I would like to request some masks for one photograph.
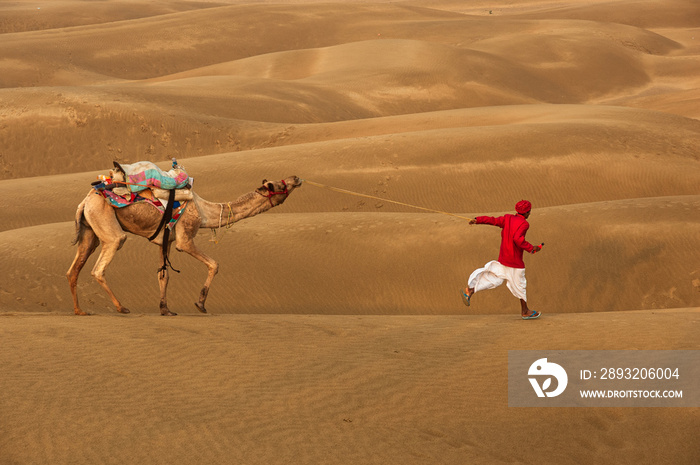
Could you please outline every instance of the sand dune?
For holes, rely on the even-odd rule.
[[[443,211],[511,211],[514,198],[527,197],[539,207],[668,195],[695,195],[700,175],[695,142],[700,134],[700,122],[667,114],[619,107],[534,105],[439,112],[326,124],[277,126],[277,132],[259,130],[257,138],[270,137],[263,145],[287,144],[283,146],[180,160],[193,174],[197,193],[213,201],[229,201],[254,188],[264,178],[281,178],[292,174],[329,185]],[[77,203],[58,202],[44,193],[47,183],[61,187],[62,195],[81,200],[98,173],[107,173],[106,167],[102,171],[8,181],[0,184],[0,206],[10,214],[0,230],[72,219]],[[297,193],[304,199],[284,204],[283,212],[368,211],[416,211],[384,202],[372,202],[348,196],[339,196],[311,186]],[[20,205],[10,200],[19,197],[29,200]],[[35,160],[36,167],[43,166],[43,159]]]
[[[0,464],[184,463],[666,463],[697,463],[698,408],[618,408],[520,409],[507,407],[507,350],[696,349],[700,299],[700,5],[694,0],[347,1],[51,1],[22,0],[0,3],[0,341]],[[180,317],[164,319],[158,316],[157,247],[131,235],[108,269],[106,279],[132,314],[118,316],[104,291],[89,274],[97,254],[87,262],[77,289],[83,306],[93,317],[76,318],[65,274],[74,256],[75,210],[98,175],[107,173],[113,162],[156,161],[164,169],[175,156],[195,179],[194,190],[209,201],[230,201],[268,180],[291,176],[376,197],[372,199],[337,193],[307,182],[280,207],[217,232],[201,231],[197,242],[221,264],[206,304],[211,314],[202,317],[193,304],[206,277],[205,266],[185,254],[173,252],[168,304]],[[545,315],[536,322],[522,322],[516,301],[505,287],[475,295],[468,310],[458,296],[471,271],[497,256],[500,230],[390,201],[472,217],[507,213],[523,197],[534,203],[528,240],[546,245],[541,254],[526,257],[529,305]]]
[[[680,309],[651,312],[584,314],[551,316],[548,322],[525,329],[510,316],[435,317],[280,315],[163,318],[147,315],[140,318],[111,316],[78,319],[43,315],[10,315],[0,318],[3,343],[0,359],[5,374],[0,380],[3,395],[0,445],[5,463],[251,463],[480,463],[692,463],[699,453],[696,437],[697,415],[694,409],[636,408],[507,408],[507,346],[511,349],[569,348],[588,349],[696,349],[697,312]],[[653,431],[660,441],[641,440],[639,436]],[[533,435],[542,439],[532,446]]]
[[[678,115],[695,116],[694,105],[686,99],[695,91],[682,87],[682,79],[697,87],[697,56],[681,55],[685,45],[652,31],[622,24],[564,20],[498,20],[425,9],[411,9],[398,5],[344,5],[340,6],[242,5],[212,8],[83,27],[0,35],[4,53],[2,132],[7,141],[0,165],[2,179],[30,176],[41,170],[48,174],[98,169],[114,159],[168,159],[172,156],[188,157],[256,148],[273,138],[280,145],[280,124],[314,124],[468,108],[541,103],[585,103],[590,100],[619,105],[631,104],[674,113],[671,103],[678,102]],[[291,44],[278,36],[302,37],[304,42]],[[32,162],[37,153],[48,153],[41,166]],[[279,16],[289,23],[281,30],[272,19]],[[172,40],[177,34],[190,38],[190,42]],[[249,30],[241,41],[242,28]]]
[[[199,242],[206,252],[220,261],[221,272],[213,284],[208,306],[211,313],[432,314],[464,314],[458,290],[465,285],[470,272],[496,257],[499,233],[497,228],[467,225],[466,221],[433,213],[321,213],[269,214],[218,231],[219,245],[209,241],[214,237],[207,231],[200,234]],[[531,241],[545,242],[547,251],[528,260],[531,304],[559,313],[646,309],[700,306],[697,238],[700,226],[689,218],[700,206],[698,195],[613,201],[536,209],[531,218]],[[26,283],[0,295],[2,307],[56,311],[71,308],[64,275],[75,251],[67,246],[74,234],[71,222],[3,231],[0,249],[9,266],[8,281]],[[146,313],[158,311],[158,248],[133,235],[116,257],[107,275],[114,291],[133,312]],[[206,275],[206,267],[185,254],[174,253],[172,263],[183,274],[171,277],[171,309],[196,314],[195,302]],[[514,313],[519,305],[505,288],[478,296],[478,303],[469,314]],[[79,289],[87,307],[98,313],[114,312],[110,299],[88,274],[95,257],[88,264]],[[133,270],[135,262],[143,263],[143,269]],[[21,247],[27,240],[33,245],[29,249]]]
[[[591,2],[571,3],[567,5],[557,4],[549,7],[545,4],[536,13],[524,12],[517,16],[522,17],[532,17],[552,19],[556,18],[577,19],[608,22],[631,25],[642,28],[650,28],[672,26],[676,28],[697,27],[696,19],[700,13],[700,7],[697,3],[680,0],[663,1],[657,0],[629,0],[631,1],[611,2],[597,1]]]

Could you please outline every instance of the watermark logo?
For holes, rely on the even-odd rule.
[[[535,361],[530,367],[528,371],[528,376],[537,376],[528,378],[534,390],[538,397],[555,397],[563,393],[568,383],[568,377],[566,372],[563,367],[555,363],[548,362],[547,358],[542,358]],[[556,379],[556,389],[549,391],[552,386],[552,378]],[[540,385],[538,378],[542,378],[542,384]]]
[[[508,350],[508,407],[700,407],[700,350]]]

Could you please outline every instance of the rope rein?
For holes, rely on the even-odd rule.
[[[422,210],[446,215],[470,221],[473,219],[448,212],[423,207],[405,203],[369,195],[329,186],[311,181],[307,180],[302,180],[303,183],[308,184],[336,192],[341,193],[387,202],[399,205]]]
[[[222,202],[221,206],[219,222],[218,228],[211,228],[212,238],[208,241],[218,244],[220,239],[217,236],[217,230],[220,231],[223,223],[223,218],[224,204]],[[227,231],[233,226],[233,222],[230,221],[234,215],[232,211],[231,204],[229,201],[225,205],[227,205],[229,209],[227,220],[226,229],[222,235],[221,240]]]

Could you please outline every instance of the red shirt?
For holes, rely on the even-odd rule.
[[[501,233],[502,239],[500,248],[498,261],[503,265],[513,268],[525,268],[523,260],[523,251],[532,252],[534,246],[525,240],[525,236],[529,228],[529,224],[523,216],[519,215],[506,214],[500,217],[494,217],[482,216],[476,217],[476,224],[489,224],[503,228]]]

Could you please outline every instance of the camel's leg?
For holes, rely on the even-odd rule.
[[[113,208],[106,203],[101,197],[95,195],[87,199],[84,212],[85,219],[99,239],[102,244],[102,248],[100,254],[92,271],[93,276],[99,284],[103,287],[110,297],[118,312],[123,313],[131,313],[128,309],[122,306],[107,284],[104,276],[106,268],[112,260],[115,254],[122,246],[126,239],[126,235],[122,229],[117,219]]]
[[[86,227],[83,232],[79,243],[77,252],[73,262],[66,275],[68,279],[74,303],[74,313],[77,315],[88,315],[80,309],[78,301],[77,288],[78,277],[82,269],[90,256],[99,244],[99,240],[93,231]]]
[[[160,307],[161,315],[166,316],[176,316],[177,314],[172,312],[168,309],[167,300],[167,289],[169,278],[169,274],[167,266],[164,266],[164,268],[158,272],[158,277],[160,289]],[[161,263],[164,263],[164,256],[162,247],[160,247],[161,253]],[[168,255],[170,252],[171,243],[168,246]]]
[[[192,239],[190,238],[178,242],[177,247],[178,250],[186,252],[206,265],[208,269],[208,276],[200,293],[199,300],[195,304],[199,311],[203,313],[207,313],[205,306],[205,302],[207,298],[210,286],[214,277],[218,272],[218,263],[199,249],[194,243]]]
[[[121,247],[126,239],[126,235],[122,234],[121,238],[115,241],[107,242],[103,241],[102,249],[97,261],[92,271],[92,275],[108,294],[119,313],[130,313],[130,310],[124,307],[117,298],[108,285],[104,276],[106,268],[112,260],[115,254]]]

